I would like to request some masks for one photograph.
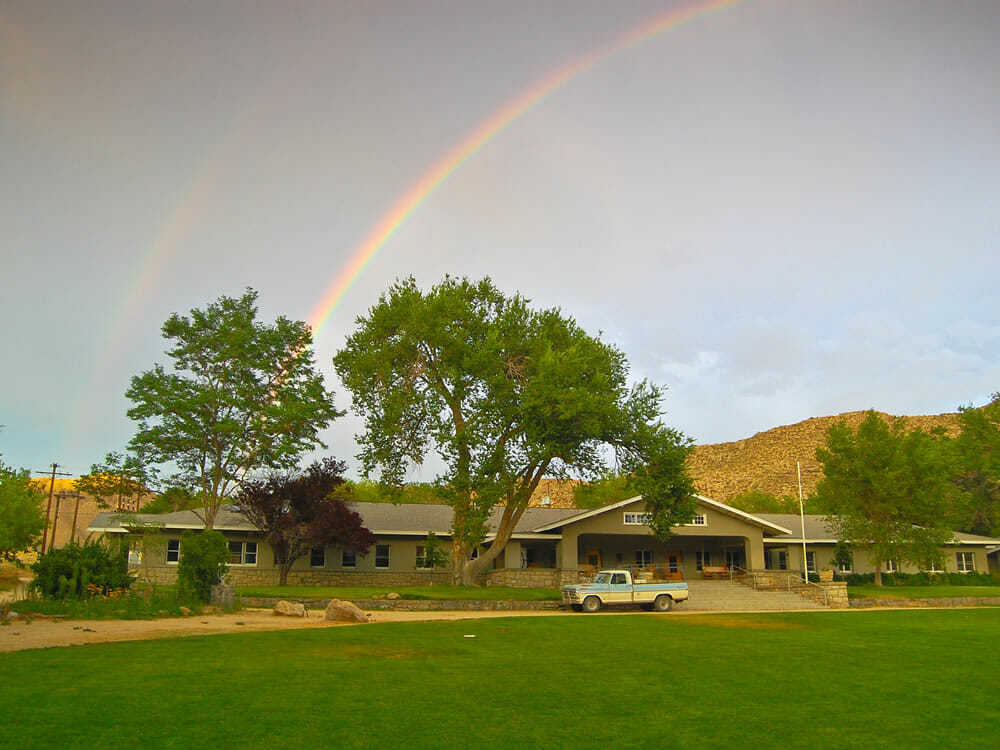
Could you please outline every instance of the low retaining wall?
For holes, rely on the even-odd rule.
[[[350,599],[351,602],[363,610],[442,611],[452,610],[465,611],[524,611],[557,610],[561,603],[556,601],[464,600]],[[259,597],[242,597],[241,601],[244,607],[263,608],[272,608],[281,598]],[[325,609],[330,599],[308,599],[296,598],[285,600],[301,603],[308,609]]]
[[[1000,606],[1000,597],[946,597],[944,598],[913,598],[909,599],[891,598],[875,598],[851,599],[849,606],[853,608],[872,608],[877,607],[900,608],[920,608],[937,607],[950,608],[992,606]]]
[[[291,585],[320,586],[418,586],[447,584],[451,582],[450,572],[441,570],[413,571],[374,571],[370,572],[305,570],[289,572],[287,584]],[[279,586],[279,571],[275,569],[262,569],[230,567],[226,577],[229,583],[238,586]],[[161,585],[170,585],[177,582],[177,566],[133,568],[140,581]]]
[[[498,586],[504,586],[518,588],[556,588],[581,582],[581,573],[576,570],[533,568],[526,568],[522,569],[501,569],[487,572],[484,577],[484,582],[487,587]]]

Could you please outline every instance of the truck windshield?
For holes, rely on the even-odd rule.
[[[601,572],[596,575],[593,581],[594,583],[605,584],[610,583],[610,574],[605,572]]]

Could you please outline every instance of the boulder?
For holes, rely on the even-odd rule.
[[[274,615],[301,617],[306,617],[306,610],[304,604],[297,602],[291,602],[284,600],[280,600],[274,605],[273,612]]]
[[[193,613],[191,609],[185,606],[182,606],[179,608],[182,615],[186,617],[191,616]]]
[[[325,619],[329,621],[362,623],[368,621],[368,616],[359,608],[351,602],[334,599],[329,602],[325,612]]]
[[[396,600],[400,599],[400,594],[399,594],[395,592],[392,592],[387,594],[385,598],[388,600]]]

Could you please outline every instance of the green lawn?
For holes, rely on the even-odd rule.
[[[885,585],[881,587],[871,584],[848,586],[848,594],[850,598],[897,598],[901,599],[918,598],[977,597],[1000,597],[1000,586],[974,586],[930,585],[908,586]]]
[[[559,601],[561,597],[561,591],[557,589],[499,587],[464,587],[445,585],[390,587],[363,587],[289,586],[254,586],[238,587],[237,592],[240,596],[271,597],[290,599],[368,599],[379,597],[391,592],[399,593],[403,599],[469,600]]]
[[[1000,670],[1000,609],[726,615],[589,615],[390,624],[112,644],[0,654],[5,711],[4,746],[21,749],[50,747],[155,748],[591,747],[994,748],[1000,713],[996,692]]]

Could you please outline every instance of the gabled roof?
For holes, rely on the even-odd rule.
[[[777,534],[791,534],[790,530],[779,524],[700,495],[696,495],[697,500],[700,504]],[[642,496],[636,496],[612,504],[589,510],[579,512],[574,515],[547,523],[532,530],[537,533],[553,530],[602,514],[619,509],[642,500]]]

